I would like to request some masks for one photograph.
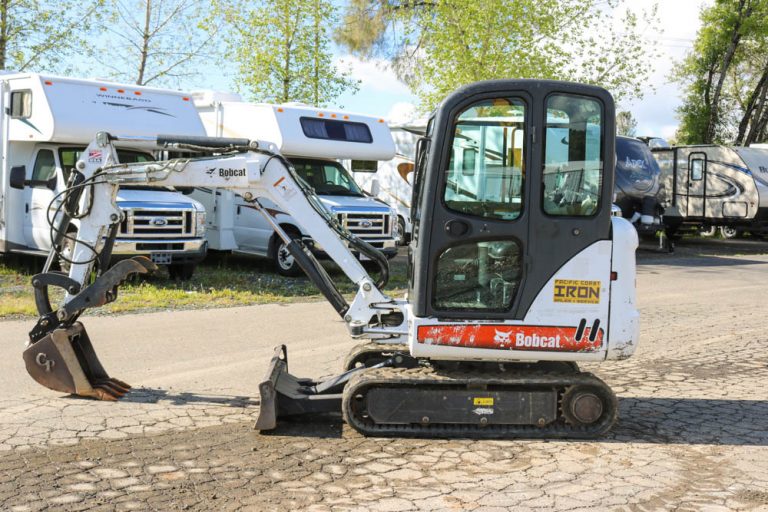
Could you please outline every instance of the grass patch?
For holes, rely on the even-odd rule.
[[[261,259],[230,255],[212,254],[197,269],[192,279],[183,282],[170,280],[166,270],[162,267],[158,273],[129,282],[120,287],[117,300],[103,307],[89,310],[87,314],[124,313],[182,309],[216,308],[271,303],[286,303],[311,300],[325,300],[307,277],[287,278],[274,273],[270,262]],[[18,257],[10,258],[0,258],[0,319],[31,317],[37,316],[30,277],[41,270],[42,260]],[[393,296],[400,296],[407,285],[404,258],[398,258],[390,262],[390,283],[385,290]],[[343,294],[350,299],[357,290],[338,267],[329,262],[324,262],[325,267]],[[52,303],[61,298],[61,293],[52,298]]]

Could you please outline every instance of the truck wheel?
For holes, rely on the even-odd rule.
[[[699,231],[699,236],[704,237],[714,237],[717,232],[717,227],[715,226],[705,226],[707,227],[702,227]]]
[[[729,226],[720,226],[720,233],[723,239],[733,239],[739,237],[740,233],[736,228]]]
[[[288,277],[295,277],[301,275],[303,271],[289,251],[285,242],[279,236],[275,234],[275,248],[274,253],[275,269],[278,274]],[[295,239],[300,239],[300,234],[293,230],[285,230],[288,235]]]
[[[168,265],[168,269],[169,275],[172,280],[177,280],[186,281],[192,278],[194,271],[197,265],[193,263],[185,263],[183,264],[174,264]]]

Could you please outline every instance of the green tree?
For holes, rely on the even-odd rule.
[[[106,37],[97,42],[94,53],[103,66],[110,71],[113,78],[142,85],[177,85],[181,81],[198,73],[196,64],[202,59],[213,57],[212,46],[218,27],[214,20],[206,18],[209,3],[201,0],[111,0],[109,5]]]
[[[103,0],[0,0],[0,68],[18,71],[67,71],[71,59],[85,44],[85,38],[95,26],[93,20],[98,19],[97,14],[103,6]]]
[[[279,103],[297,101],[319,106],[324,106],[347,90],[357,90],[358,83],[351,79],[349,72],[342,71],[334,64],[331,48],[331,31],[337,20],[336,10],[331,0],[258,0],[254,2],[241,0],[237,2],[218,2],[216,12],[224,17],[232,35],[227,40],[227,50],[238,66],[237,86],[248,92],[255,100]]]
[[[478,80],[497,78],[544,78],[572,80],[606,86],[618,98],[641,97],[647,87],[645,80],[652,68],[655,47],[640,35],[641,27],[655,19],[655,8],[641,15],[627,10],[620,30],[614,28],[612,15],[622,0],[496,0],[492,2],[469,0],[350,0],[336,41],[361,57],[384,56],[390,60],[394,69],[422,100],[422,106],[428,109],[458,86]]]
[[[619,111],[616,115],[616,134],[632,137],[636,136],[637,122],[633,115],[630,111]]]
[[[739,144],[753,142],[765,128],[764,117],[768,115],[764,106],[768,89],[768,60],[765,56],[768,49],[768,0],[716,0],[714,4],[701,10],[700,16],[702,23],[693,47],[673,78],[684,86],[685,94],[683,103],[678,110],[680,125],[677,136],[682,143],[709,143],[734,141]]]

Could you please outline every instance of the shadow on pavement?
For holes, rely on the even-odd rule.
[[[161,402],[169,405],[180,406],[192,404],[198,404],[217,405],[241,408],[259,406],[259,400],[248,396],[239,396],[208,394],[191,393],[187,392],[173,393],[163,389],[153,388],[134,388],[119,401],[129,403],[149,403],[153,404]]]
[[[722,267],[752,265],[767,265],[768,261],[754,260],[711,255],[697,255],[699,256],[672,257],[665,259],[660,258],[652,259],[648,259],[638,258],[637,265],[639,269],[649,266],[661,265],[675,267]]]
[[[640,442],[664,444],[696,444],[742,446],[768,446],[768,401],[755,400],[702,399],[682,398],[620,398],[620,409],[619,420],[610,437],[612,441],[625,442]]]

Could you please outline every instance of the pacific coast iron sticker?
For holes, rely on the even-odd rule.
[[[427,325],[419,326],[417,334],[418,342],[425,344],[508,350],[587,352],[596,351],[601,348],[604,334],[604,330],[598,327],[593,335],[591,327],[524,326],[486,325]]]

